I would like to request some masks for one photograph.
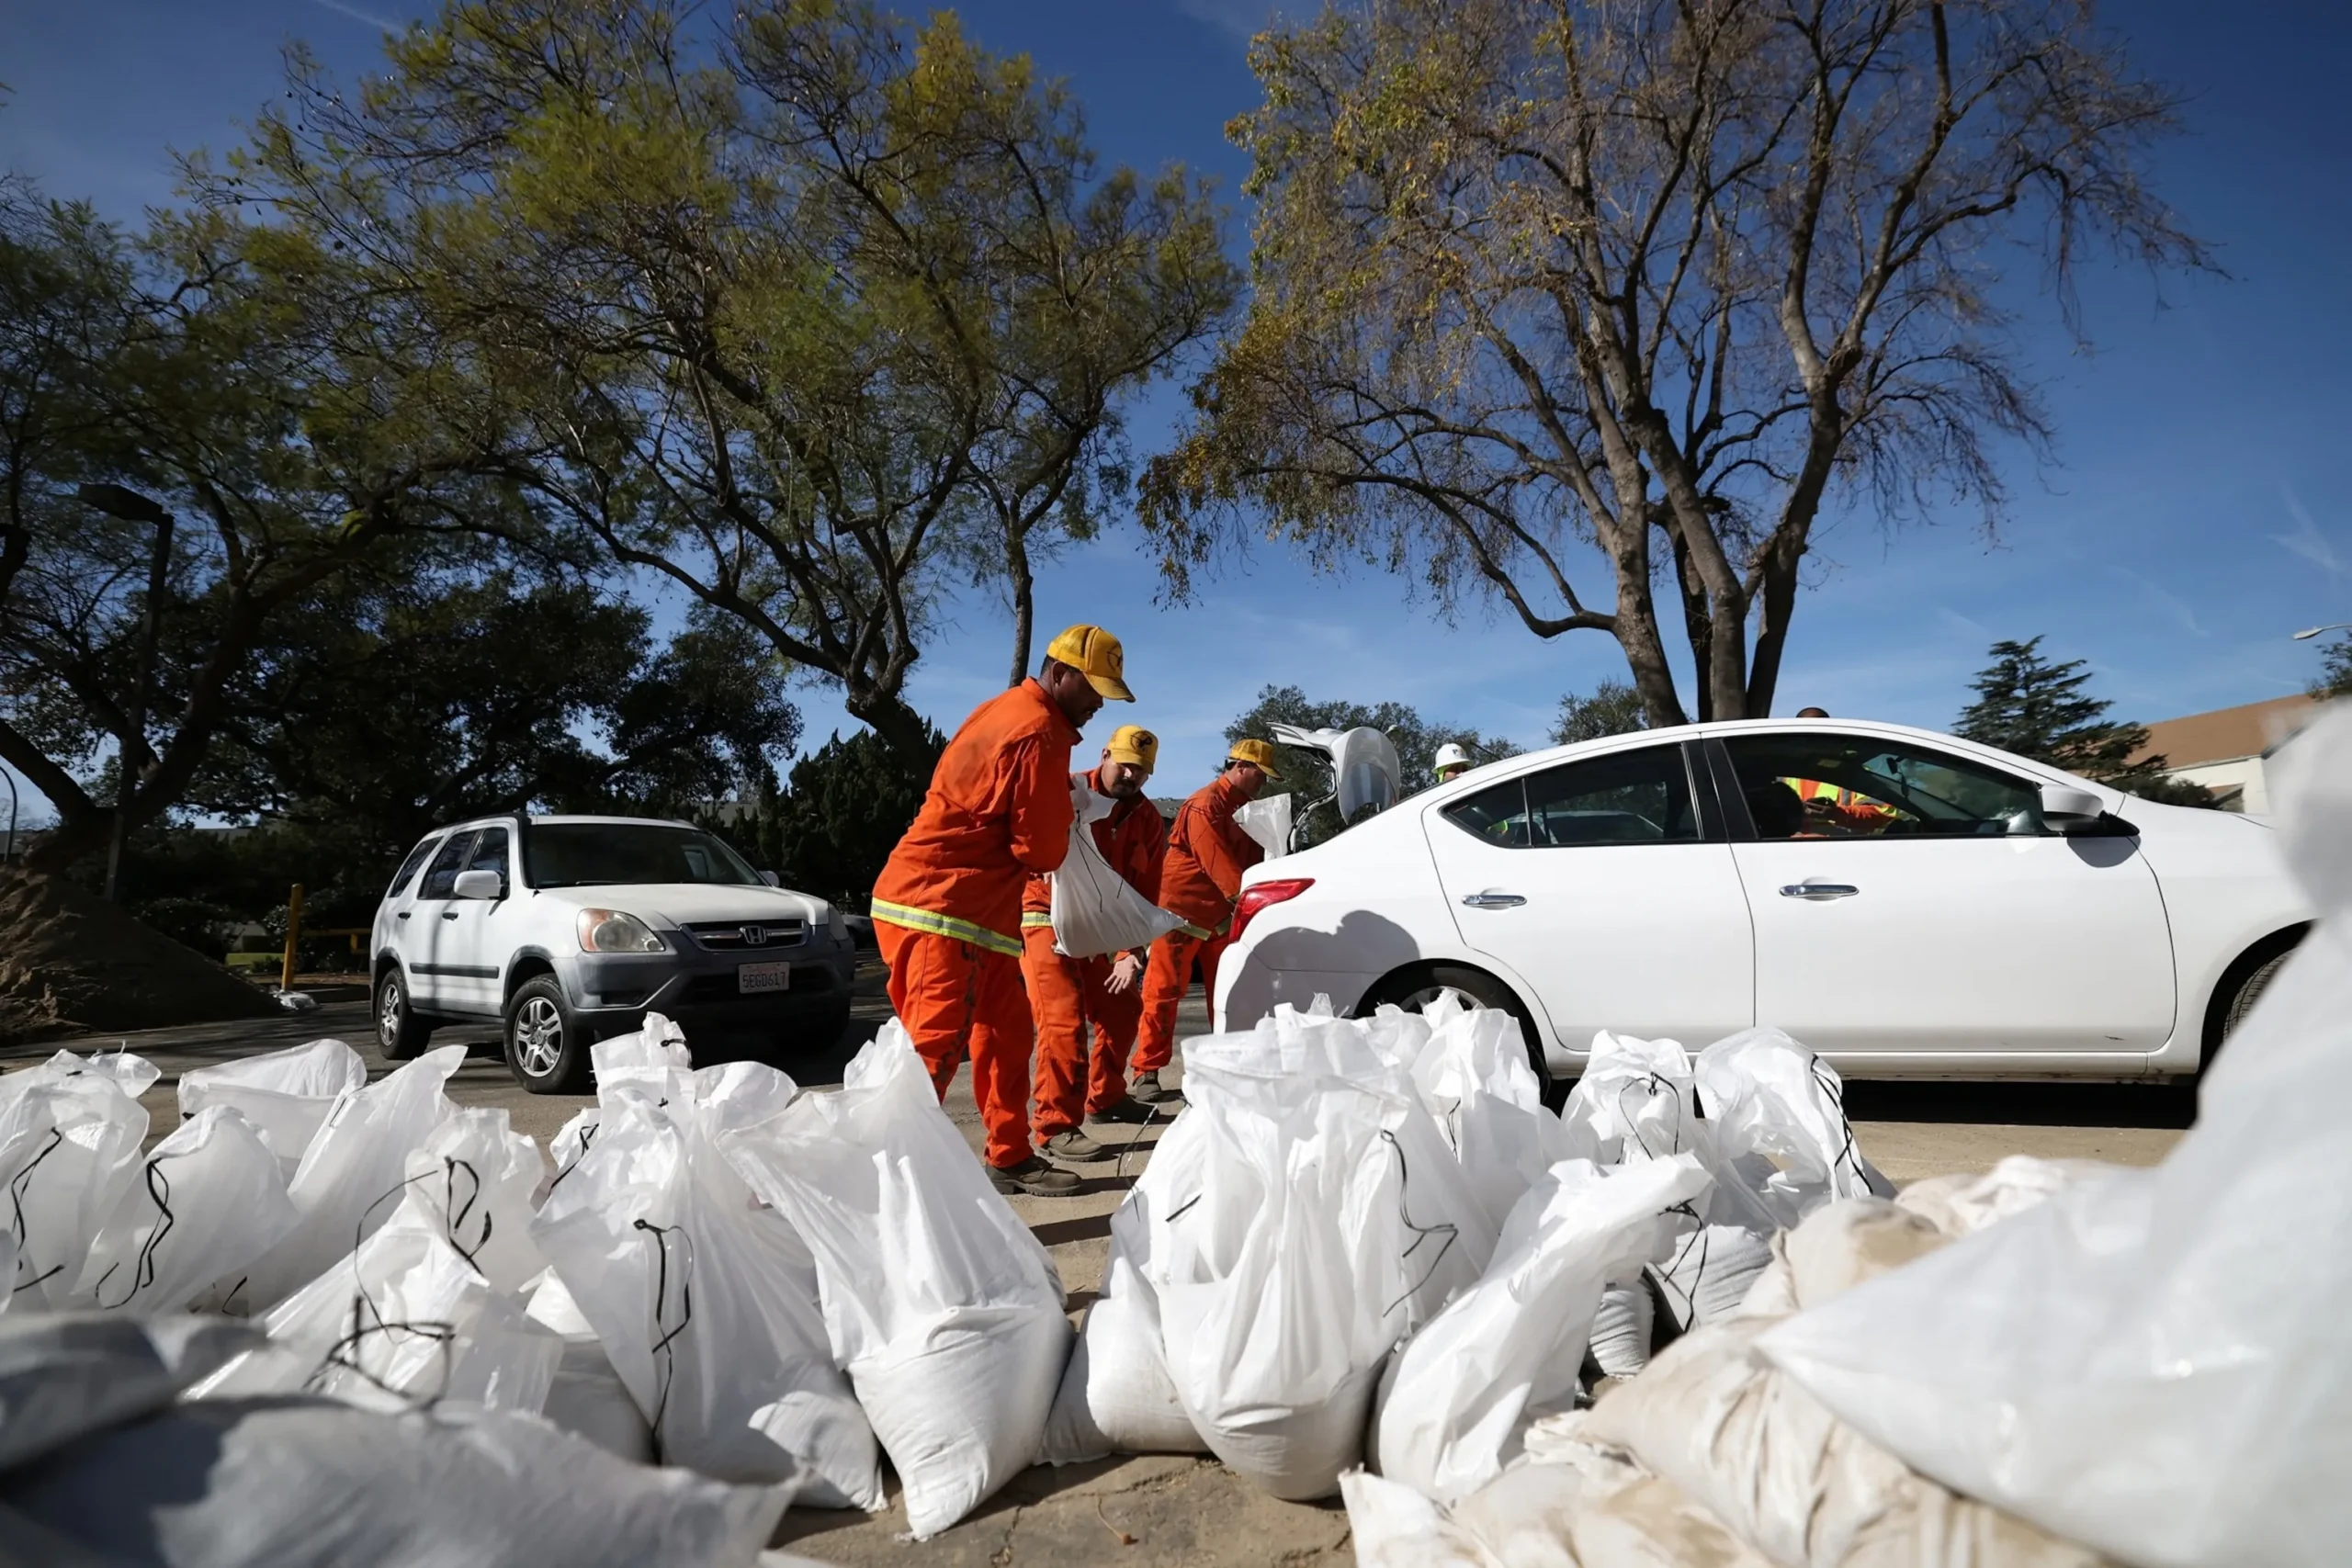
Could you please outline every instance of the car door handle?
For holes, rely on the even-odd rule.
[[[408,920],[411,917],[411,912],[403,910],[396,913],[396,919],[402,920]]]
[[[1855,896],[1860,891],[1857,886],[1807,881],[1804,883],[1782,886],[1779,890],[1781,896],[1812,901],[1826,901]]]
[[[1524,897],[1488,890],[1464,897],[1460,901],[1465,906],[1476,908],[1488,909],[1510,908],[1523,906],[1527,901]]]
[[[441,912],[440,918],[445,920],[456,920],[458,917],[458,912],[455,910],[446,910]]]

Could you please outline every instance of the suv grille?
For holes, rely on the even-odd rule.
[[[808,939],[807,922],[797,918],[790,918],[775,922],[692,922],[684,927],[705,950],[731,953],[787,948],[804,944]]]

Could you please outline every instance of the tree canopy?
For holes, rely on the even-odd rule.
[[[1401,788],[1408,795],[1434,784],[1434,757],[1439,747],[1450,742],[1461,743],[1482,761],[1516,754],[1519,748],[1508,740],[1428,719],[1409,705],[1389,700],[1371,705],[1341,700],[1311,701],[1299,687],[1268,684],[1261,689],[1254,705],[1225,728],[1228,742],[1244,739],[1273,739],[1272,726],[1280,723],[1306,729],[1368,727],[1383,730],[1396,747],[1402,773]],[[1306,842],[1319,842],[1342,830],[1336,806],[1323,799],[1334,792],[1329,758],[1277,743],[1283,777],[1266,785],[1265,795],[1292,794],[1299,802],[1322,802],[1302,817]]]
[[[969,43],[948,11],[912,29],[862,0],[763,0],[722,15],[640,0],[459,0],[389,45],[388,71],[349,95],[298,56],[290,103],[265,111],[251,145],[208,184],[216,203],[256,208],[293,236],[351,258],[392,321],[418,322],[458,376],[445,396],[508,429],[503,473],[616,565],[656,577],[755,631],[798,672],[840,683],[848,710],[912,756],[927,734],[901,694],[945,589],[1001,581],[1014,608],[1013,678],[1028,666],[1033,565],[1056,538],[1086,536],[1123,475],[1122,401],[1219,322],[1238,287],[1205,188],[1175,166],[1154,176],[1097,169],[1077,104],[1022,57],[996,57]]]
[[[1632,733],[1647,728],[1647,715],[1638,692],[1623,682],[1604,679],[1589,694],[1569,694],[1563,696],[1550,734],[1553,744],[1563,745],[1615,735]]]
[[[1262,33],[1250,51],[1264,102],[1229,127],[1251,158],[1258,210],[1248,317],[1193,391],[1195,417],[1179,448],[1148,467],[1142,500],[1176,595],[1225,547],[1260,528],[1327,561],[1360,558],[1407,575],[1445,607],[1484,591],[1541,637],[1601,630],[1619,641],[1652,725],[1770,713],[1807,553],[1826,509],[1893,518],[1945,498],[2000,514],[2002,443],[2044,450],[2051,433],[2017,343],[2003,251],[2041,263],[2044,290],[2073,326],[2073,269],[2096,246],[2158,268],[2206,265],[2207,256],[2145,183],[2146,151],[2174,126],[2175,95],[2137,75],[2081,0],[1382,0]],[[1687,701],[1668,661],[1667,626],[1678,626],[1698,674]]]
[[[2210,791],[2166,778],[2167,760],[2161,755],[2138,756],[2150,739],[2145,726],[2107,718],[2112,702],[2086,693],[2091,677],[2083,660],[2052,662],[2040,653],[2041,636],[2023,642],[1997,641],[1989,649],[1993,660],[1973,682],[1979,698],[1958,716],[1954,734],[2052,765],[2117,789],[2165,804],[2211,807],[2214,803]]]

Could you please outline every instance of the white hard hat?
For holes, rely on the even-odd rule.
[[[1442,746],[1435,754],[1434,770],[1442,772],[1451,767],[1470,765],[1473,760],[1465,748],[1458,743],[1450,742]]]

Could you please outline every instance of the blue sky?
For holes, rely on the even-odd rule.
[[[2119,714],[2146,721],[2296,692],[2317,670],[2315,645],[2288,640],[2297,627],[2352,618],[2352,502],[2337,474],[2351,408],[2352,131],[2341,111],[2341,81],[2352,62],[2352,8],[2310,3],[2231,7],[2141,0],[2106,8],[2143,70],[2188,92],[2188,132],[2160,153],[2156,186],[2215,249],[2230,277],[2151,281],[2142,270],[2094,266],[2081,280],[2092,354],[2078,354],[2050,308],[2030,310],[2026,329],[2060,440],[2053,466],[2009,453],[2010,505],[1995,539],[1965,511],[1889,533],[1860,516],[1817,535],[1812,588],[1798,609],[1779,703],[1943,728],[1958,710],[1993,638],[2046,634],[2049,652],[2088,659]],[[1185,608],[1156,604],[1157,574],[1131,527],[1048,567],[1040,583],[1040,627],[1097,620],[1125,638],[1138,718],[1165,736],[1160,786],[1173,791],[1215,766],[1224,725],[1269,681],[1369,703],[1394,698],[1485,731],[1538,742],[1560,695],[1624,671],[1615,643],[1594,632],[1541,643],[1512,620],[1475,609],[1449,626],[1382,574],[1326,574],[1285,549],[1261,547]],[[171,196],[168,148],[223,147],[277,84],[279,44],[300,36],[343,73],[369,68],[382,22],[412,14],[402,0],[0,0],[0,76],[15,92],[0,120],[0,162],[126,218]],[[1269,11],[1262,0],[978,0],[960,7],[968,31],[991,49],[1026,51],[1078,92],[1104,159],[1152,168],[1174,158],[1216,175],[1233,202],[1236,254],[1247,241],[1238,188],[1244,168],[1221,127],[1256,99],[1243,48]],[[998,687],[1010,625],[1002,604],[978,596],[956,605],[912,678],[911,699],[945,728]],[[1163,440],[1177,402],[1165,388],[1131,416],[1139,455]],[[851,722],[830,693],[797,692],[811,742]]]

